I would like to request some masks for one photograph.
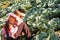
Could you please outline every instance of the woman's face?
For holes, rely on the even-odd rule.
[[[24,14],[17,10],[15,11],[16,13],[16,15],[23,19],[25,17],[21,14]]]
[[[18,16],[20,16],[20,12],[17,10],[15,10],[15,14]]]
[[[15,18],[10,16],[8,20],[10,22],[8,23],[14,24],[16,22]]]

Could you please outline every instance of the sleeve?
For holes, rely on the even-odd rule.
[[[23,13],[19,13],[22,15],[20,16],[25,16],[25,14]]]
[[[5,36],[6,33],[3,27],[2,31],[2,35]]]
[[[14,27],[12,26],[10,26],[10,31],[8,32],[13,33],[14,33]]]

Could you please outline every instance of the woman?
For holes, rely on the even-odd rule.
[[[21,36],[23,31],[25,35],[27,36],[27,39],[26,40],[31,40],[31,34],[30,31],[27,25],[24,21],[23,22],[21,22],[21,24],[19,25],[17,33],[15,34],[15,38],[19,38],[19,36]],[[24,14],[25,14],[25,12],[24,9],[18,9],[17,11],[15,11],[15,14],[17,12],[17,15],[20,15],[20,18],[22,18],[23,19],[25,15]],[[24,16],[23,15],[24,15]]]

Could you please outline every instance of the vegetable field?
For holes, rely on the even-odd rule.
[[[60,32],[60,0],[0,0],[0,32],[1,30],[3,25],[4,25],[9,13],[12,12],[13,12],[17,9],[22,8],[26,11],[26,15],[24,19],[24,20],[27,24],[32,34],[36,34],[35,35],[32,39],[33,40],[60,40],[59,38]],[[0,33],[0,40],[1,38],[1,31]],[[22,39],[24,40],[24,38]]]

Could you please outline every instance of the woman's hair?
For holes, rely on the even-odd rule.
[[[25,10],[20,8],[19,10],[18,8],[18,11],[25,14]],[[18,14],[16,13],[17,9],[16,11],[15,9],[14,14]]]
[[[10,31],[9,27],[9,23],[10,22],[6,21],[4,27],[4,29]]]
[[[25,13],[25,10],[20,8],[21,9],[17,9],[22,13]]]

